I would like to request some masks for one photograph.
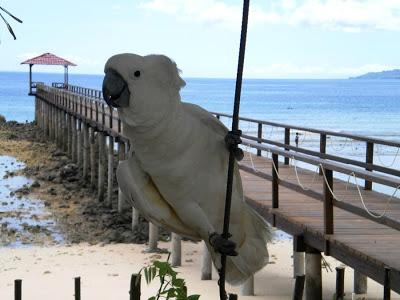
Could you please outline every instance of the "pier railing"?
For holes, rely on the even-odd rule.
[[[352,174],[365,180],[365,190],[371,190],[373,181],[388,187],[397,188],[400,184],[399,178],[400,174],[399,170],[378,165],[373,163],[373,150],[374,144],[396,147],[400,147],[400,143],[391,141],[352,134],[323,130],[241,117],[240,120],[257,124],[257,136],[250,135],[244,132],[243,137],[244,145],[256,150],[258,157],[263,152],[271,152],[273,160],[282,157],[285,164],[289,164],[290,159],[301,161],[305,163],[320,167],[320,176],[325,171],[325,175],[329,177],[333,171],[348,176]],[[51,104],[86,123],[91,127],[108,135],[128,143],[127,138],[122,135],[122,124],[117,110],[107,105],[100,97],[102,93],[93,89],[89,89],[76,86],[70,86],[66,89],[59,89],[42,85],[38,88],[37,96],[51,102]],[[365,162],[326,153],[326,141],[329,136],[345,137],[366,143]],[[290,137],[294,129],[318,134],[320,138],[320,152],[292,145]],[[262,138],[263,124],[284,129],[283,142]],[[275,179],[271,179],[274,185],[273,190],[277,192],[279,183],[320,200],[322,195],[300,189],[294,184]],[[337,206],[368,218],[369,216],[364,210],[344,202],[336,201],[332,197],[332,202]],[[400,225],[397,221],[393,223],[385,217],[376,221],[390,224],[400,229]],[[263,177],[263,172],[253,170],[241,164],[243,169]],[[217,112],[211,112],[218,118],[224,117],[231,118],[231,115]],[[276,193],[273,199],[279,199]]]
[[[348,133],[331,131],[305,127],[249,118],[243,117],[239,119],[257,125],[257,132],[256,136],[247,134],[245,131],[243,137],[250,140],[283,148],[287,150],[301,153],[317,157],[364,168],[370,171],[375,171],[396,176],[400,176],[400,170],[377,164],[374,163],[374,145],[388,146],[398,149],[400,148],[400,142],[381,139]],[[327,153],[327,140],[332,137],[339,137],[360,142],[365,144],[365,152],[364,154],[365,160],[361,161],[345,157]],[[293,144],[293,139],[294,133],[299,131],[311,133],[319,135],[319,151],[312,150]],[[284,129],[284,134],[280,141],[263,138],[263,125],[271,126],[273,128]],[[211,112],[219,119],[225,117],[231,119],[233,115],[216,112]],[[372,190],[372,182],[366,179],[364,188],[367,190]],[[289,157],[285,157],[285,165],[289,164]],[[261,155],[261,149],[257,149],[257,156]]]
[[[397,154],[399,154],[400,142],[370,137],[349,133],[318,129],[269,121],[243,117],[239,117],[240,121],[248,122],[252,124],[257,128],[255,132],[247,132],[244,130],[243,138],[255,141],[261,144],[267,144],[284,148],[285,150],[297,152],[317,157],[360,167],[370,171],[375,171],[400,177],[400,170],[398,169],[374,163],[374,150],[376,145],[391,147],[397,149]],[[365,146],[364,161],[362,161],[329,153],[327,153],[327,141],[333,137],[345,138],[346,140],[362,142]],[[304,134],[309,133],[319,136],[319,151],[306,148],[294,143],[294,139],[295,133],[300,131]],[[90,89],[72,85],[68,85],[67,90],[75,94],[78,94],[89,98],[98,100],[104,104],[102,100],[102,92],[94,89]],[[274,131],[274,128],[283,130],[283,135],[279,139],[264,138],[263,133],[265,130],[264,126],[270,126]],[[219,112],[210,112],[220,119],[223,117],[231,119],[233,115]],[[367,191],[372,189],[372,182],[365,179],[364,187]],[[289,164],[289,157],[284,157],[285,165]],[[260,156],[262,151],[261,149],[257,149],[257,155]]]
[[[350,212],[396,229],[400,231],[400,221],[384,216],[376,218],[365,210],[351,203],[338,199],[335,195],[333,172],[364,179],[365,183],[364,189],[368,191],[374,182],[397,190],[400,186],[400,173],[397,169],[381,166],[373,163],[374,144],[400,148],[400,143],[386,140],[352,134],[303,127],[246,118],[240,120],[257,124],[256,136],[244,133],[243,138],[243,144],[253,149],[260,157],[263,152],[270,153],[272,157],[272,175],[259,170],[255,171],[247,165],[241,164],[242,169],[272,182],[272,192],[271,223],[275,225],[275,216],[279,214],[279,186],[283,186],[308,195],[323,202],[323,215],[325,247],[325,252],[329,254],[330,237],[334,234],[334,216],[333,212],[335,206]],[[74,158],[79,162],[83,158],[83,176],[88,176],[88,154],[78,154],[90,150],[96,135],[99,152],[99,163],[96,169],[96,162],[92,163],[91,172],[98,172],[94,175],[90,174],[93,185],[95,176],[99,178],[97,185],[99,199],[103,199],[105,180],[105,157],[102,153],[106,150],[105,138],[109,138],[108,190],[112,192],[113,181],[110,174],[114,173],[114,167],[112,163],[114,155],[114,141],[118,142],[119,148],[118,156],[120,160],[125,159],[129,143],[128,139],[123,136],[123,125],[119,119],[117,110],[108,106],[101,99],[101,91],[70,86],[66,89],[60,89],[41,85],[37,87],[36,119],[38,123],[50,137],[54,138]],[[279,160],[280,156],[285,164],[289,164],[290,159],[299,161],[318,167],[323,181],[323,194],[318,193],[312,190],[303,191],[292,183],[279,178]],[[366,143],[365,162],[326,153],[326,141],[329,136],[342,137]],[[320,151],[311,150],[291,144],[291,134],[293,130],[305,131],[319,135]],[[262,134],[263,124],[284,129],[283,142],[268,139],[264,139]],[[230,118],[228,114],[214,112],[217,118],[225,117]],[[376,276],[371,272],[371,277],[382,283],[379,272]],[[111,194],[107,194],[108,202],[111,198]],[[400,285],[395,289],[400,293]],[[91,133],[87,133],[90,127]],[[400,276],[396,280],[400,281]]]

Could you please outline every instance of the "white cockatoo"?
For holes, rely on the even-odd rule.
[[[220,254],[215,252],[216,244],[228,247],[224,251],[234,255],[228,240],[213,242],[210,236],[215,237],[217,232],[222,232],[223,224],[229,152],[224,140],[228,130],[218,119],[199,106],[181,101],[179,91],[186,84],[180,76],[176,64],[166,56],[160,55],[141,56],[133,54],[119,54],[110,58],[105,65],[105,77],[103,83],[104,98],[109,105],[116,107],[123,124],[123,135],[129,139],[131,146],[129,158],[118,165],[117,178],[122,192],[148,220],[158,225],[163,226],[178,234],[194,239],[204,240],[211,254],[216,267],[220,268]],[[226,279],[230,284],[240,284],[268,263],[267,243],[271,237],[267,223],[244,202],[242,184],[236,161],[235,163],[230,224],[231,241],[235,243],[237,256],[227,256]]]

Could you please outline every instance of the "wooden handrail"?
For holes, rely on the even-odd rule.
[[[259,150],[271,152],[272,154],[276,154],[284,157],[293,158],[297,160],[317,166],[321,166],[326,169],[342,173],[348,175],[354,173],[355,176],[374,182],[382,184],[387,186],[396,188],[400,186],[400,178],[389,176],[382,174],[378,174],[361,168],[349,166],[348,164],[341,163],[328,160],[304,154],[286,150],[273,146],[259,144],[247,139],[243,139],[243,144]]]
[[[314,133],[323,134],[330,136],[344,137],[360,141],[369,142],[376,144],[378,144],[395,147],[400,147],[400,142],[392,141],[370,137],[358,135],[350,133],[342,132],[338,132],[327,130],[322,130],[318,129],[286,124],[255,119],[244,117],[240,117],[240,121],[245,121],[278,127],[283,128],[293,129],[310,132]],[[215,112],[211,112],[213,115],[226,117],[231,118],[232,116],[228,114],[224,113]]]

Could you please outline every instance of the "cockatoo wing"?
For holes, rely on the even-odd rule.
[[[164,199],[151,179],[151,177],[143,171],[134,154],[127,160],[120,162],[117,171],[117,179],[122,192],[136,209],[138,209],[146,219],[157,225],[170,229],[171,231],[186,237],[194,239],[199,239],[200,237],[186,225],[182,222],[173,209]]]
[[[209,127],[216,133],[224,138],[228,132],[228,128],[219,120],[207,111],[199,106],[190,103],[182,102],[183,106],[186,112],[190,114],[194,117],[202,121],[205,125]]]

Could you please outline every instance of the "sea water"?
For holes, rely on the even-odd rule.
[[[241,99],[240,116],[245,117],[325,130],[345,132],[396,141],[400,141],[400,80],[284,80],[262,79],[244,79]],[[181,91],[182,100],[197,104],[210,111],[232,114],[235,85],[235,79],[184,78],[187,84]],[[0,72],[0,113],[8,120],[15,120],[21,122],[32,121],[34,117],[34,98],[28,95],[28,73],[8,72]],[[329,137],[327,143],[327,153],[365,161],[365,143],[339,137]],[[374,151],[374,163],[390,167],[400,168],[399,148],[376,145]],[[69,74],[70,84],[101,90],[103,75]],[[293,145],[295,132],[299,133],[299,146],[309,149],[319,150],[319,135],[299,130],[291,130],[291,141]],[[49,84],[63,81],[63,74],[33,73],[33,80]],[[263,126],[263,138],[283,142],[283,130],[268,126]],[[243,131],[256,134],[257,124],[241,121],[240,126]],[[231,120],[227,118],[220,118],[229,128]]]

